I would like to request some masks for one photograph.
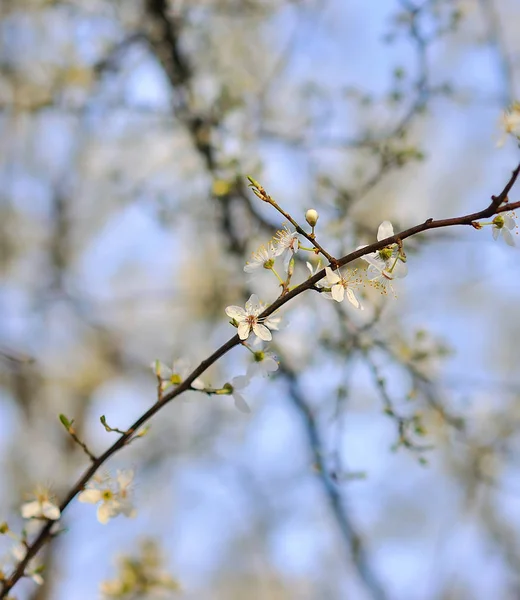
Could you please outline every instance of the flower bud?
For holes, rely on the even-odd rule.
[[[318,212],[314,209],[308,209],[305,214],[305,218],[307,222],[310,226],[314,228],[319,218],[319,216]]]

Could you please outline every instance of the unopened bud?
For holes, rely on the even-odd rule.
[[[314,228],[319,218],[319,216],[318,212],[314,209],[308,209],[305,214],[305,218],[307,222],[310,226]]]

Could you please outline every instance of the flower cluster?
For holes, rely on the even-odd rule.
[[[132,502],[132,486],[134,475],[134,470],[119,470],[115,480],[110,477],[107,473],[95,475],[89,483],[86,489],[78,495],[78,501],[86,503],[99,504],[97,511],[97,518],[100,523],[105,524],[111,519],[121,514],[132,518],[136,516],[136,511]]]
[[[5,535],[15,540],[8,557],[2,562],[14,567],[26,557],[28,549],[28,537],[39,531],[42,523],[50,521],[54,522],[50,532],[52,536],[60,533],[59,520],[61,516],[61,511],[49,489],[39,485],[32,495],[32,499],[22,504],[20,508],[21,516],[27,521],[20,536],[11,530],[6,522],[0,523],[0,535]],[[30,558],[24,570],[24,575],[31,578],[37,585],[42,585],[44,581],[42,574],[43,567],[36,558]],[[4,567],[0,565],[0,583],[6,579]]]

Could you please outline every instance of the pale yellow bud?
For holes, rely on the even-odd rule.
[[[307,222],[310,226],[314,228],[319,218],[319,216],[318,212],[314,209],[308,209],[305,214],[305,218]]]

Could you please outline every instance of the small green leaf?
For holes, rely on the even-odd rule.
[[[71,425],[72,425],[72,421],[69,421],[67,417],[63,414],[59,414],[59,419],[63,425],[67,430],[70,429]]]

